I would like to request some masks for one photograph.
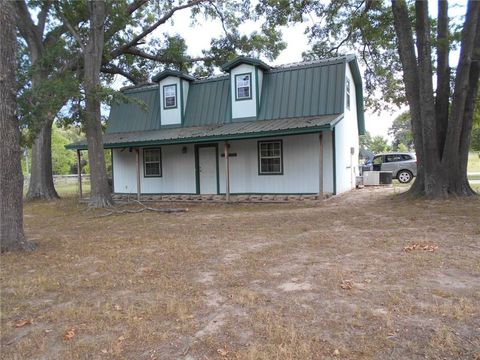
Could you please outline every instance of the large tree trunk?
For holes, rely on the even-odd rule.
[[[104,24],[106,17],[105,1],[89,1],[90,19],[89,39],[84,50],[84,84],[86,95],[86,127],[88,150],[90,169],[91,193],[89,207],[104,207],[112,205],[113,201],[108,183],[103,147],[102,136],[100,102],[99,94],[100,86],[100,72],[102,61],[104,42]]]
[[[29,200],[49,200],[58,199],[59,197],[55,189],[52,174],[52,164],[51,141],[53,119],[43,122],[40,128],[34,138],[32,146],[31,172],[28,191],[26,197]]]
[[[16,42],[15,23],[15,16],[12,2],[5,0],[0,0],[0,122],[0,252],[16,250],[33,250],[35,245],[26,241],[23,230],[23,178],[21,167],[20,132],[15,114],[16,110],[16,87],[15,70],[16,66],[15,51]]]
[[[392,8],[400,58],[402,63],[406,94],[412,117],[412,128],[414,135],[414,142],[417,153],[419,170],[415,182],[407,194],[415,196],[424,196],[435,198],[450,196],[470,196],[475,194],[469,185],[466,172],[468,157],[469,138],[472,126],[473,107],[479,81],[478,60],[472,61],[472,57],[480,51],[480,15],[480,4],[477,0],[469,2],[462,35],[460,60],[456,70],[455,85],[451,110],[448,105],[449,95],[450,70],[448,64],[448,47],[445,43],[448,26],[447,5],[442,3],[439,6],[438,36],[437,43],[438,75],[436,100],[433,95],[431,53],[432,43],[430,37],[430,20],[428,14],[428,2],[420,1],[415,2],[416,14],[416,52],[409,18],[406,2],[402,0],[392,0]]]

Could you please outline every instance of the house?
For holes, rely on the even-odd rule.
[[[225,75],[204,79],[197,79],[179,71],[165,70],[152,78],[152,84],[121,90],[131,101],[112,104],[106,131],[103,138],[105,149],[112,149],[113,177],[113,193],[174,194],[336,194],[355,188],[359,145],[358,136],[364,133],[364,112],[361,74],[355,56],[349,55],[335,58],[273,67],[257,59],[241,56],[222,66]],[[87,150],[85,142],[68,145],[70,149]]]

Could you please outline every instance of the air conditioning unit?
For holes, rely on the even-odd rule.
[[[363,185],[368,186],[388,185],[392,184],[392,172],[388,171],[364,171],[363,174]]]
[[[380,183],[380,172],[376,171],[364,171],[363,174],[363,185],[366,186],[378,186]]]

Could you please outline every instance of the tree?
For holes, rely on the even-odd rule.
[[[65,148],[66,145],[73,142],[66,131],[55,125],[52,128],[52,157],[53,173],[57,175],[61,175],[70,174],[73,167],[76,166],[76,158],[75,153]]]
[[[398,150],[401,144],[409,150],[413,148],[413,136],[411,128],[411,121],[409,112],[404,112],[396,118],[394,120],[391,127],[389,128],[388,133],[393,139],[392,146],[393,150]]]
[[[369,97],[367,104],[377,109],[388,103],[399,105],[405,102],[409,104],[414,145],[417,155],[418,172],[415,182],[407,194],[415,196],[426,196],[430,198],[442,198],[449,195],[468,196],[475,194],[468,182],[466,173],[474,105],[477,94],[480,70],[480,1],[468,0],[464,22],[460,25],[450,21],[447,1],[439,1],[437,19],[429,17],[429,1],[416,1],[409,6],[405,0],[392,0],[389,7],[382,1],[360,1],[338,0],[327,2],[299,2],[290,7],[277,7],[277,0],[262,0],[257,8],[260,12],[269,14],[269,22],[284,24],[290,21],[301,21],[307,12],[318,21],[306,30],[313,44],[312,51],[305,54],[306,58],[334,56],[353,50],[359,53],[366,69],[366,92]],[[451,68],[449,62],[450,49],[459,45],[460,57],[455,72]],[[436,87],[435,92],[432,78],[436,74]]]
[[[22,121],[28,125],[32,142],[32,150],[31,173],[28,192],[26,197],[30,200],[41,199],[51,200],[59,197],[54,187],[52,172],[52,159],[51,148],[52,126],[55,117],[65,103],[78,89],[73,72],[59,69],[70,56],[61,37],[68,29],[61,23],[48,22],[53,3],[49,1],[41,1],[39,6],[36,25],[33,21],[27,6],[24,0],[14,1],[17,15],[17,25],[21,36],[25,42],[25,49],[28,59],[28,64],[24,70],[24,81],[19,92],[19,111],[22,117]]]
[[[383,137],[383,136],[378,135],[373,137],[371,141],[369,150],[373,152],[375,154],[392,151],[391,150],[391,148],[389,144],[388,145],[388,140]]]
[[[18,250],[34,250],[34,245],[25,239],[23,228],[23,178],[21,167],[20,129],[15,115],[16,109],[16,91],[15,68],[16,63],[15,52],[16,43],[15,26],[15,14],[12,1],[0,0],[0,122],[0,252]]]

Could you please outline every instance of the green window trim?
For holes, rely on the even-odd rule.
[[[258,176],[279,175],[284,175],[283,154],[283,142],[281,138],[277,140],[266,140],[258,141],[257,144],[258,171]],[[279,158],[279,163],[280,167],[279,171],[262,171],[262,160],[276,159]],[[278,142],[279,146],[279,151],[280,149],[279,155],[266,156],[262,156],[262,145],[273,144]]]
[[[252,74],[251,72],[249,73],[244,73],[235,75],[235,84],[234,82],[235,90],[235,100],[237,101],[250,100],[252,99]],[[239,95],[238,92],[239,88],[237,85],[237,81],[239,77],[243,77],[241,76],[247,76],[249,77],[249,81],[248,90],[249,91],[248,96],[241,97],[237,96]],[[242,86],[241,88],[246,88],[246,86]]]
[[[178,107],[177,92],[177,84],[168,84],[170,85],[165,85],[164,84],[162,94],[163,92],[163,109],[165,110],[174,109]],[[175,103],[174,105],[167,105],[167,97],[165,92],[166,88],[174,88],[174,96],[173,96]],[[169,96],[169,98],[172,98],[172,96]]]
[[[162,168],[162,161],[161,148],[144,148],[143,151],[143,161],[144,177],[147,178],[151,178],[162,177],[163,173]],[[147,174],[147,164],[158,164],[158,173],[156,174]],[[158,154],[158,160],[148,160],[147,162],[147,154],[150,152],[157,152]]]

